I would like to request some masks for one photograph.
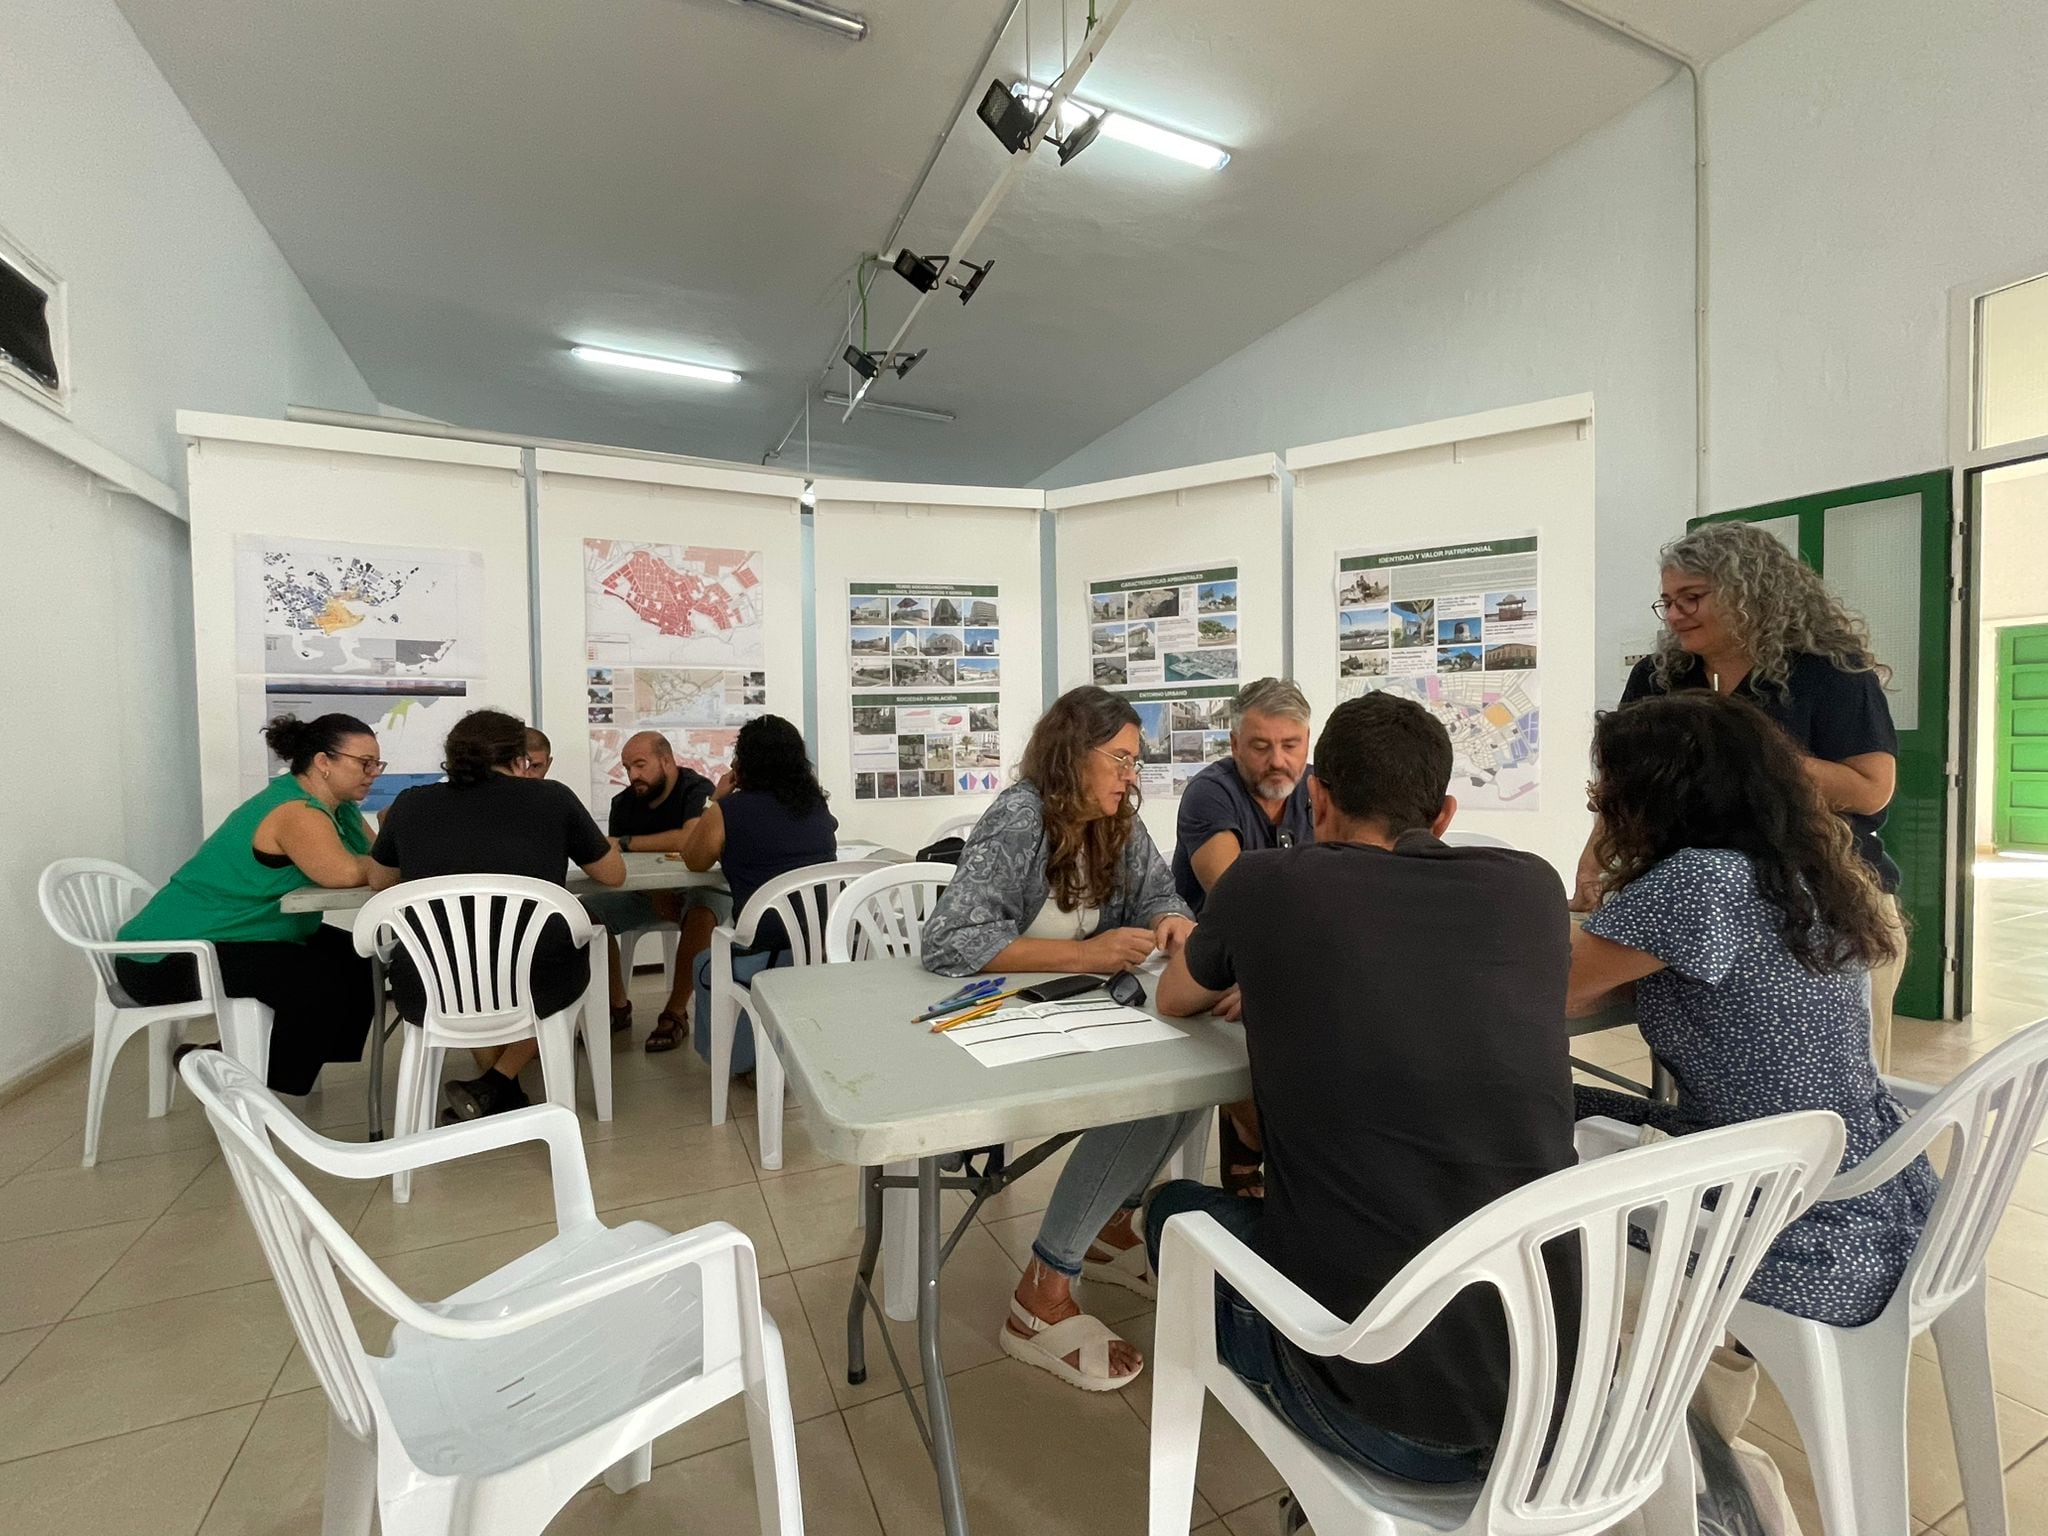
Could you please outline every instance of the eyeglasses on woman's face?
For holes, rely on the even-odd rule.
[[[1139,759],[1130,753],[1103,747],[1096,747],[1091,749],[1109,760],[1119,774],[1134,777],[1139,775]]]
[[[1668,623],[1672,617],[1689,618],[1695,615],[1712,596],[1712,588],[1701,586],[1684,589],[1661,596],[1649,606],[1660,622]]]
[[[328,754],[338,760],[356,763],[367,776],[374,777],[380,775],[388,766],[386,761],[366,755],[343,753]]]

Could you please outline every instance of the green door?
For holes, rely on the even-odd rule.
[[[2001,851],[2048,852],[2048,625],[2006,628],[1999,631],[1993,825],[1995,843]]]
[[[1893,669],[1887,695],[1900,739],[1897,788],[1883,832],[1885,847],[1902,871],[1900,897],[1911,931],[1909,958],[1897,995],[1897,1013],[1926,1020],[1943,1018],[1949,961],[1948,819],[1953,781],[1949,764],[1951,526],[1951,483],[1948,471],[1724,513],[1691,523],[1737,520],[1762,524],[1826,577],[1831,588],[1869,623],[1878,658]],[[2048,732],[2048,693],[2043,694],[2043,730]],[[2048,799],[2043,800],[2043,830],[2048,832]],[[2048,756],[2048,735],[2042,736],[2041,751]]]

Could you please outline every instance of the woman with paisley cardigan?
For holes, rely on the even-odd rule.
[[[1139,718],[1128,702],[1100,688],[1085,685],[1060,697],[1033,728],[1016,784],[999,796],[972,831],[958,868],[923,932],[923,964],[942,976],[1031,971],[1111,973],[1143,963],[1155,949],[1175,953],[1194,927],[1163,860],[1137,815]],[[1081,1276],[1153,1296],[1142,1239],[1131,1228],[1139,1199],[1204,1110],[1088,1130],[1075,1144],[1052,1195],[1000,1341],[1006,1352],[1087,1391],[1114,1390],[1136,1378],[1142,1356],[1074,1301],[1071,1282]]]

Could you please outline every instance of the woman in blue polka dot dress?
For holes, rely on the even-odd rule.
[[[1891,957],[1896,942],[1878,885],[1856,853],[1849,834],[1802,773],[1796,747],[1761,711],[1737,698],[1692,692],[1641,701],[1602,718],[1596,728],[1593,808],[1602,820],[1598,849],[1605,899],[1575,935],[1568,1006],[1575,1017],[1595,1011],[1632,984],[1642,1035],[1679,1087],[1676,1106],[1580,1086],[1576,1112],[1649,1125],[1673,1135],[1799,1110],[1832,1109],[1848,1128],[1843,1170],[1863,1162],[1905,1119],[1907,1113],[1878,1077],[1870,1046],[1868,971]],[[1828,1324],[1857,1327],[1879,1315],[1896,1287],[1931,1208],[1938,1181],[1924,1157],[1879,1188],[1852,1200],[1816,1204],[1777,1239],[1745,1295],[1753,1301]]]

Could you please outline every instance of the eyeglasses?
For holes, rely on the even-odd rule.
[[[1112,974],[1105,982],[1107,993],[1114,1002],[1126,1007],[1144,1007],[1146,996],[1142,980],[1135,974],[1126,970]]]
[[[365,773],[373,777],[382,773],[388,765],[386,761],[362,755],[352,754],[334,753],[330,755],[340,760],[352,761],[361,766]]]
[[[1139,759],[1131,754],[1096,746],[1092,750],[1108,758],[1121,774],[1133,774],[1138,771]]]
[[[1667,622],[1670,615],[1674,613],[1684,618],[1695,614],[1701,605],[1711,594],[1711,590],[1702,590],[1688,594],[1680,594],[1670,597],[1661,597],[1650,605],[1652,611],[1661,622]]]

